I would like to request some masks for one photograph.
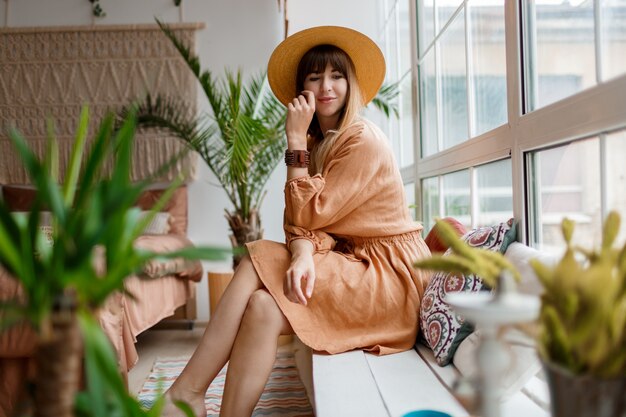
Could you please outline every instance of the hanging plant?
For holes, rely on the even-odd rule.
[[[99,0],[89,0],[90,3],[92,3],[92,12],[93,16],[100,18],[105,17],[106,15],[99,2]]]
[[[181,5],[182,0],[174,0],[175,7],[176,5],[177,7]]]

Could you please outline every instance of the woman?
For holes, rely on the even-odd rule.
[[[221,416],[242,416],[251,414],[263,390],[274,363],[279,335],[295,333],[303,342],[315,350],[337,353],[359,348],[384,355],[410,349],[417,337],[419,304],[429,276],[412,268],[413,261],[430,254],[420,235],[421,226],[411,220],[404,196],[403,185],[391,151],[383,134],[377,127],[358,116],[363,105],[375,96],[384,78],[385,69],[384,58],[375,43],[356,31],[339,27],[317,27],[300,32],[288,38],[275,49],[268,66],[268,78],[273,92],[288,108],[286,127],[287,143],[284,227],[287,244],[261,240],[248,244],[249,255],[240,265],[209,323],[199,346],[183,372],[167,393],[168,398],[189,402],[198,416],[205,415],[203,397],[210,383],[226,362],[230,359],[221,408]]]

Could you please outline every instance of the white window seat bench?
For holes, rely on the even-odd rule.
[[[447,412],[455,417],[470,416],[452,393],[452,388],[461,374],[453,364],[441,368],[436,362],[431,350],[423,345],[405,352],[384,356],[378,356],[359,351],[355,351],[334,355],[317,354],[300,342],[296,336],[293,347],[298,368],[317,417],[401,417],[410,410],[431,409]],[[534,375],[517,391],[501,404],[501,417],[550,417],[548,386],[538,375]],[[505,255],[518,269],[523,277],[517,288],[523,293],[538,294],[542,290],[528,263],[529,259],[536,258],[547,264],[555,262],[554,257],[543,254],[520,243],[515,242],[509,246]]]
[[[452,394],[452,386],[459,374],[453,365],[442,367],[438,366],[431,351],[424,346],[401,353],[383,356],[378,356],[360,351],[353,351],[335,355],[327,355],[314,353],[295,338],[294,349],[298,368],[317,417],[400,417],[411,410],[432,409],[446,412],[455,417],[465,417],[470,415]],[[549,417],[549,400],[546,383],[535,376],[518,392],[502,404],[502,417]]]

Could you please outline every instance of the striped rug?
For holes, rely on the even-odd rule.
[[[253,413],[253,417],[269,416],[292,417],[313,417],[314,415],[304,387],[298,375],[294,357],[292,351],[279,351],[272,371],[263,393]],[[151,372],[138,395],[139,400],[144,407],[150,408],[158,394],[168,388],[180,373],[187,362],[189,358],[157,358]],[[207,417],[218,417],[225,380],[227,364],[210,385],[205,397],[205,403],[207,411]]]

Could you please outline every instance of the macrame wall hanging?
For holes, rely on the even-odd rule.
[[[194,77],[170,42],[156,25],[98,26],[31,28],[5,28],[0,31],[0,134],[0,184],[28,184],[28,178],[6,135],[5,126],[16,126],[30,142],[38,154],[43,155],[46,145],[46,121],[49,117],[54,121],[60,144],[60,172],[65,170],[80,110],[84,103],[90,105],[91,115],[90,133],[94,133],[99,122],[108,110],[116,110],[149,93],[182,96],[192,105],[190,111],[195,111],[197,83]],[[144,179],[184,148],[177,139],[152,131],[139,134],[136,141],[132,176],[134,180]],[[184,158],[167,174],[158,180],[168,181],[181,174],[188,180],[193,178],[195,171],[195,154]],[[196,30],[201,29],[203,24],[171,24],[178,36],[193,46]]]

